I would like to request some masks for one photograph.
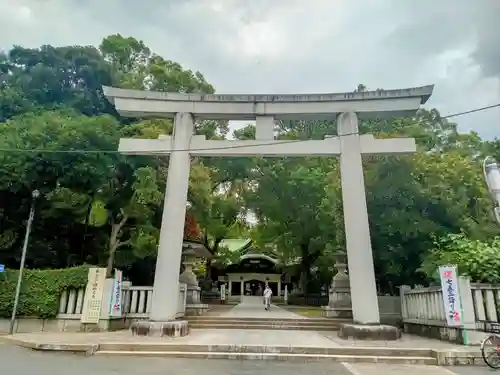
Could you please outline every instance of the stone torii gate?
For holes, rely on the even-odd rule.
[[[160,136],[157,140],[124,138],[120,140],[119,151],[124,154],[141,155],[170,155],[167,182],[158,251],[150,320],[141,327],[142,334],[159,334],[183,335],[188,333],[186,321],[174,321],[177,310],[179,277],[191,155],[202,156],[236,157],[259,156],[271,157],[294,156],[340,156],[341,183],[348,264],[350,279],[353,319],[356,324],[379,324],[380,320],[369,228],[362,162],[362,154],[392,155],[412,153],[416,151],[414,138],[375,139],[372,135],[359,135],[358,118],[372,118],[413,114],[432,95],[433,85],[416,88],[349,93],[298,95],[209,95],[151,92],[104,87],[104,93],[123,117],[155,117],[174,118],[173,136]],[[327,137],[323,140],[311,140],[291,142],[274,140],[274,121],[282,119],[299,119],[304,120],[337,119],[338,136]],[[193,135],[195,121],[206,119],[241,120],[256,120],[256,140],[206,140],[204,136]]]

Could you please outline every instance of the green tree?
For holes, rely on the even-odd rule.
[[[242,222],[241,218],[244,202],[241,193],[243,185],[234,179],[227,181],[228,176],[224,173],[220,174],[218,169],[207,167],[198,161],[191,167],[189,196],[188,198],[192,206],[191,210],[195,217],[201,229],[203,238],[202,239],[206,247],[217,257],[221,242],[237,229],[241,229]],[[207,260],[206,273],[210,278],[211,260]]]
[[[135,256],[143,257],[156,254],[158,231],[154,224],[154,215],[162,201],[162,194],[157,182],[156,171],[150,167],[140,167],[134,171],[132,184],[127,194],[123,196],[124,185],[118,185],[112,180],[102,188],[94,204],[92,214],[92,224],[96,226],[105,225],[109,222],[111,229],[109,237],[107,252],[108,256],[106,264],[108,277],[111,276],[115,263],[115,259],[118,249],[127,246],[132,249]],[[119,202],[114,199],[118,196],[121,198]]]
[[[214,88],[208,83],[200,72],[184,69],[179,63],[168,60],[152,52],[143,42],[131,37],[124,37],[118,33],[104,38],[100,46],[100,50],[106,60],[110,62],[119,76],[119,80],[122,87],[156,91],[196,93],[214,93]]]
[[[463,233],[449,234],[439,238],[434,238],[433,247],[423,261],[422,266],[422,271],[435,281],[439,280],[438,267],[442,265],[455,264],[458,266],[458,272],[462,275],[471,277],[473,282],[500,283],[500,237],[495,237],[489,241],[483,241],[470,239]]]
[[[1,153],[3,178],[0,182],[0,193],[10,204],[1,211],[2,244],[9,247],[4,256],[20,244],[12,242],[12,238],[18,239],[29,204],[31,190],[35,188],[42,190],[44,199],[40,200],[42,219],[37,220],[34,232],[41,236],[40,245],[48,242],[50,250],[45,258],[32,251],[32,263],[42,267],[50,265],[63,267],[67,264],[81,263],[89,259],[89,245],[92,249],[93,264],[100,262],[99,247],[107,248],[109,254],[115,254],[116,248],[136,249],[129,245],[142,243],[142,249],[151,254],[159,225],[159,193],[163,188],[166,179],[168,158],[142,157],[124,157],[111,151],[117,150],[119,137],[157,138],[158,134],[170,134],[172,129],[171,120],[122,120],[122,125],[110,117],[93,117],[103,113],[117,114],[102,94],[101,86],[106,85],[167,91],[213,93],[213,89],[199,72],[183,69],[181,65],[150,52],[143,42],[117,35],[113,35],[104,39],[99,49],[85,46],[51,47],[46,45],[36,49],[17,47],[0,57],[0,121],[13,118],[0,127],[6,138],[0,142],[5,149],[26,148],[50,149],[50,153],[18,152],[6,151]],[[227,132],[227,122],[207,121],[196,125],[196,132],[211,138],[223,137]],[[109,150],[111,153],[67,153],[60,150],[89,150]],[[61,228],[58,233],[47,229],[47,225]],[[123,256],[132,252],[120,250],[116,255]],[[74,247],[82,249],[80,254],[71,253]],[[50,259],[49,253],[57,254],[57,261]]]
[[[40,266],[82,263],[86,260],[86,250],[81,246],[84,228],[83,218],[89,199],[71,201],[76,210],[64,210],[54,211],[49,199],[58,189],[65,188],[87,197],[99,189],[109,178],[110,166],[114,166],[116,154],[71,152],[71,150],[116,150],[119,132],[116,120],[110,116],[94,117],[86,117],[69,110],[47,112],[29,113],[12,119],[0,126],[0,193],[3,204],[0,218],[2,231],[13,232],[15,241],[10,243],[8,250],[19,248],[30,203],[32,190],[38,189],[42,194],[38,207],[28,264]],[[6,252],[3,259],[7,265],[12,259],[13,254]],[[101,241],[98,233],[94,232],[96,242]],[[63,239],[58,237],[67,235],[71,237]]]
[[[246,180],[249,187],[244,193],[246,208],[255,214],[259,222],[255,236],[258,246],[263,249],[271,245],[284,263],[293,263],[299,259],[301,286],[303,292],[307,293],[309,280],[311,280],[311,270],[325,252],[325,236],[320,223],[322,215],[321,208],[327,186],[327,175],[336,163],[334,159],[320,158],[253,158],[246,168],[248,176]],[[326,134],[331,134],[332,124],[327,122],[308,123],[291,121],[278,123],[279,139],[290,139],[321,138]],[[253,138],[256,127],[248,126],[235,133],[236,138],[243,139]]]
[[[64,107],[69,107],[87,115],[93,115],[106,113],[111,114],[115,113],[112,107],[104,98],[101,85],[113,85],[115,81],[110,66],[106,63],[97,49],[90,46],[77,46],[55,47],[48,45],[33,49],[16,46],[5,56],[0,57],[0,115],[1,122],[15,115],[30,111],[36,108],[53,109]]]

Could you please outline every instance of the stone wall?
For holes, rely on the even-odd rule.
[[[121,318],[105,320],[100,320],[98,324],[82,324],[79,317],[45,319],[34,317],[23,317],[17,319],[14,328],[15,333],[48,332],[88,332],[111,331],[125,329],[129,323],[125,318]],[[0,319],[0,334],[7,334],[10,326],[10,319]]]
[[[401,326],[402,324],[401,304],[399,296],[378,296],[379,311],[380,315],[381,323],[385,324]]]
[[[463,330],[458,328],[438,326],[439,325],[427,325],[411,323],[405,322],[403,326],[405,333],[415,334],[421,336],[450,342],[458,344],[464,344],[463,335]]]
[[[464,328],[446,327],[439,324],[435,324],[430,323],[426,324],[404,322],[403,326],[405,334],[407,333],[454,343],[462,345],[479,345],[486,335],[484,332],[472,329],[467,329],[466,336],[464,334]],[[467,337],[467,343],[465,343],[464,337]]]

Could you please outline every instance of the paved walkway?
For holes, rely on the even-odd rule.
[[[220,317],[235,318],[257,318],[286,319],[308,319],[308,318],[283,309],[275,305],[271,305],[271,309],[268,311],[264,310],[263,297],[246,296],[241,303],[237,305],[230,310],[221,314]]]

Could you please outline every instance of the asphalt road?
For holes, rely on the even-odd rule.
[[[59,353],[37,352],[0,343],[0,374],[29,375],[50,375],[67,373],[73,375],[133,375],[155,375],[159,374],[172,375],[305,375],[311,374],[320,375],[431,375],[485,375],[500,374],[500,371],[494,371],[484,367],[451,367],[446,369],[437,367],[388,365],[378,364],[354,364],[345,366],[341,363],[329,362],[314,362],[306,363],[263,361],[209,360],[193,359],[118,357],[103,357],[99,356],[89,357]]]
[[[304,375],[312,373],[316,375],[352,375],[341,363],[304,363],[257,361],[213,360],[161,358],[107,357],[88,357],[58,353],[50,353],[36,352],[20,348],[0,344],[0,374],[30,375],[34,374],[41,375],[69,374],[74,375],[109,375],[113,374],[128,375],[155,375],[159,374],[174,375]]]
[[[461,367],[455,367],[451,368],[452,371],[458,375],[487,375],[500,374],[500,370],[494,370],[487,367],[477,367],[479,366],[471,367],[465,367],[459,366]]]

